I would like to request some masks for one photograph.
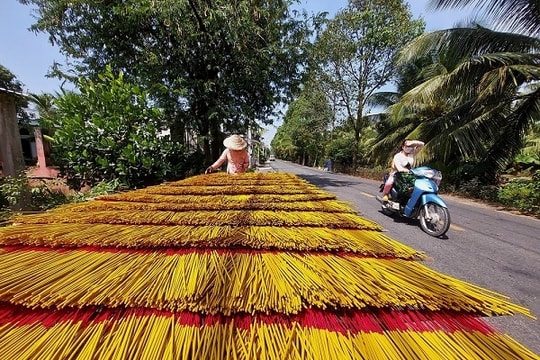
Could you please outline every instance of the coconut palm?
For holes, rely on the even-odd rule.
[[[56,96],[51,94],[46,93],[38,94],[30,93],[28,99],[36,106],[36,110],[38,111],[40,118],[49,118],[54,111],[54,101],[56,100]]]
[[[421,162],[432,162],[437,160],[457,166],[466,161],[473,161],[484,166],[481,170],[487,180],[494,180],[496,176],[520,150],[526,133],[540,116],[540,90],[536,83],[540,80],[540,38],[540,8],[536,0],[491,0],[479,1],[451,0],[433,0],[432,5],[438,9],[471,5],[476,6],[482,16],[477,19],[491,24],[491,28],[475,25],[427,33],[415,39],[401,51],[399,60],[402,65],[421,58],[432,57],[433,64],[424,69],[425,81],[402,96],[399,102],[390,108],[394,131],[393,141],[397,143],[404,138],[420,138],[428,142],[418,158]]]
[[[404,114],[402,111],[398,127],[397,122],[388,117],[388,113],[381,113],[381,120],[376,124],[378,136],[374,139],[376,151],[371,152],[370,160],[379,164],[383,164],[392,157],[391,151],[396,147],[396,143],[401,143],[406,135],[416,127],[420,123],[416,113]],[[429,77],[431,73],[426,70],[433,67],[430,58],[422,58],[406,64],[400,67],[400,72],[396,82],[396,87],[394,91],[388,91],[376,92],[367,98],[367,104],[372,107],[391,108],[400,101],[404,94],[411,90],[423,82],[427,72]]]

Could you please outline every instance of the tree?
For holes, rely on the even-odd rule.
[[[382,107],[386,109],[380,116],[380,120],[375,125],[377,134],[372,147],[371,152],[370,161],[375,164],[386,166],[396,150],[401,147],[403,140],[410,137],[410,131],[420,124],[420,111],[401,111],[398,116],[390,116],[398,103],[407,92],[413,89],[435,73],[438,74],[445,71],[439,64],[433,64],[431,57],[417,58],[415,61],[398,66],[399,72],[396,82],[396,89],[393,91],[387,91],[377,92],[373,94],[367,99],[367,103],[372,106]],[[422,109],[422,113],[426,116],[435,116],[432,114],[440,114],[442,109],[440,102],[431,102]]]
[[[103,181],[111,181],[116,179],[129,188],[156,183],[182,176],[187,162],[186,154],[181,145],[160,134],[165,124],[162,110],[152,106],[147,92],[125,81],[122,73],[116,76],[109,67],[97,82],[83,78],[78,80],[78,93],[65,92],[54,101],[55,110],[44,114],[43,120],[49,128],[54,129],[53,159],[71,187],[78,189],[86,185],[92,186]]]
[[[523,139],[540,115],[540,93],[538,85],[540,78],[539,34],[540,28],[540,9],[535,1],[475,1],[474,5],[480,10],[480,18],[491,23],[492,29],[476,24],[470,26],[433,32],[420,36],[405,47],[400,55],[401,64],[423,57],[430,56],[440,71],[434,73],[421,84],[405,94],[392,112],[396,127],[402,125],[403,114],[415,113],[420,121],[407,129],[408,136],[422,138],[428,143],[418,157],[420,161],[443,161],[458,168],[466,162],[474,162],[479,175],[487,182],[496,181],[498,175],[518,153],[524,144]],[[456,0],[432,1],[433,6],[442,8],[470,5],[470,2]],[[430,113],[426,109],[437,109]]]
[[[332,159],[334,168],[351,172],[354,171],[353,160],[356,148],[354,144],[355,140],[352,131],[344,131],[339,126],[336,130],[336,134],[332,140],[328,142],[326,151],[327,157]]]
[[[28,100],[36,106],[36,109],[40,117],[49,118],[54,114],[51,114],[55,111],[54,104],[57,96],[48,93],[36,94],[32,93],[28,95]]]
[[[395,78],[397,74],[394,62],[394,58],[399,48],[423,31],[424,23],[420,20],[411,20],[412,16],[407,6],[401,1],[365,0],[367,1],[350,1],[348,7],[338,13],[336,17],[328,22],[326,27],[319,35],[316,41],[314,55],[319,66],[311,71],[317,72],[320,80],[329,83],[328,88],[332,88],[337,94],[338,106],[344,121],[349,121],[354,135],[354,148],[358,149],[362,132],[366,129],[369,123],[365,115],[367,111],[367,101],[373,93]],[[357,150],[353,150],[353,161],[356,167],[358,159]]]
[[[322,163],[325,151],[325,139],[327,138],[328,128],[332,118],[332,112],[325,95],[314,83],[308,82],[307,86],[303,89],[299,97],[289,105],[284,119],[284,123],[282,131],[278,131],[272,142],[272,147],[280,158],[288,159],[296,161],[304,165],[315,165],[318,163]],[[292,148],[285,149],[278,144],[288,143]]]
[[[289,0],[267,0],[263,1],[227,0],[204,1],[200,0],[142,0],[131,2],[120,0],[74,0],[67,5],[64,0],[19,0],[24,4],[35,4],[38,10],[37,22],[32,28],[36,31],[48,32],[51,42],[59,45],[62,52],[73,60],[72,70],[93,79],[108,63],[116,71],[122,71],[129,80],[145,88],[164,111],[171,127],[173,138],[183,142],[185,133],[198,134],[208,162],[220,152],[222,132],[244,132],[256,121],[266,122],[276,103],[295,91],[300,79],[300,64],[305,60],[303,44],[309,32],[303,21],[295,19],[288,10]],[[65,77],[66,73],[56,73]]]

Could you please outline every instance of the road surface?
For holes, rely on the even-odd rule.
[[[380,212],[380,205],[375,198],[378,193],[380,182],[341,174],[332,173],[279,160],[270,162],[271,171],[286,172],[296,174],[324,190],[333,193],[341,200],[349,202],[361,215],[382,225],[389,236],[415,249],[425,252],[431,259],[426,265],[435,270],[508,296],[511,301],[528,308],[536,318],[540,318],[540,220],[499,210],[489,206],[465,199],[449,196],[441,196],[449,208],[452,224],[445,238],[435,238],[423,233],[417,221],[407,221],[386,216]],[[540,320],[535,320],[521,315],[487,318],[500,331],[506,333],[536,353],[540,355]]]

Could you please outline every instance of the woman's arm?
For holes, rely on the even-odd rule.
[[[220,167],[227,159],[227,154],[229,150],[227,149],[225,149],[220,156],[217,161],[208,168],[209,170],[214,171]]]
[[[407,146],[422,147],[426,144],[424,142],[417,140],[407,140],[404,145]]]
[[[412,154],[417,154],[420,150],[425,144],[424,142],[417,140],[407,140],[404,145],[408,147],[412,147],[413,149]]]

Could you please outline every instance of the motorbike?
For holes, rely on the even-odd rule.
[[[376,197],[381,204],[383,214],[390,216],[398,215],[405,218],[414,219],[418,219],[421,227],[423,231],[432,236],[437,237],[443,236],[448,230],[450,225],[450,214],[447,206],[438,194],[439,185],[442,179],[442,173],[439,171],[426,166],[410,169],[409,173],[403,172],[399,172],[395,174],[393,187],[388,195],[388,201],[384,201],[380,195]],[[382,193],[388,174],[386,174],[380,187]]]

